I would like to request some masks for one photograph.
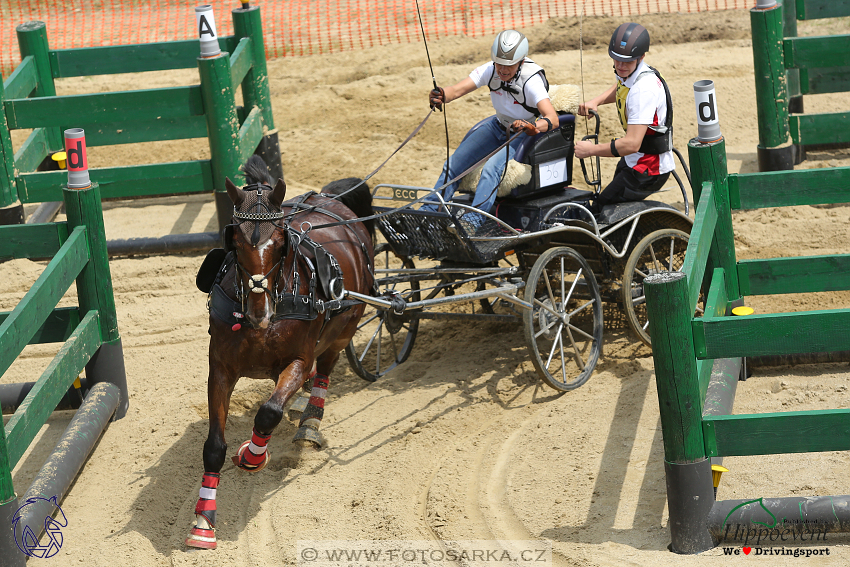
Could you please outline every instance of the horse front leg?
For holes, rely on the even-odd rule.
[[[232,457],[233,462],[237,467],[250,472],[257,472],[261,470],[267,465],[269,458],[267,447],[270,436],[282,419],[284,405],[298,390],[304,382],[312,366],[312,362],[305,364],[303,360],[296,360],[289,364],[279,376],[275,389],[267,402],[262,405],[256,415],[251,439],[241,445],[236,455]]]
[[[231,396],[238,378],[213,368],[211,363],[208,382],[209,432],[203,449],[204,473],[195,512],[195,523],[185,541],[186,546],[207,549],[215,549],[217,544],[215,535],[216,515],[216,493],[220,478],[220,471],[225,461],[227,445],[225,439],[224,432]]]
[[[311,447],[317,450],[321,448],[322,441],[319,432],[319,428],[323,418],[325,401],[329,384],[329,376],[339,357],[339,350],[332,355],[327,352],[319,357],[316,362],[316,368],[311,393],[306,407],[302,412],[298,430],[293,438],[293,442],[301,447]]]

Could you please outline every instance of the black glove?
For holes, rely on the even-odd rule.
[[[432,109],[436,108],[442,112],[442,106],[446,101],[446,97],[444,89],[440,87],[435,87],[437,88],[431,90],[429,94],[429,101],[431,110]]]

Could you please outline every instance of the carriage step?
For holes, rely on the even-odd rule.
[[[310,396],[309,394],[305,395],[303,394],[290,405],[288,412],[288,419],[291,421],[299,421],[304,411],[306,410]]]

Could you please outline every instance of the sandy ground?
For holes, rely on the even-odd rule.
[[[127,417],[110,425],[62,506],[69,523],[60,555],[31,565],[294,565],[298,540],[531,540],[552,546],[554,565],[718,565],[747,561],[746,557],[723,558],[719,548],[689,558],[670,554],[661,433],[651,355],[615,315],[606,322],[604,355],[589,383],[563,396],[541,384],[527,356],[521,327],[424,321],[410,360],[374,385],[360,380],[342,360],[332,377],[323,429],[328,445],[319,452],[299,452],[289,441],[296,427],[284,419],[270,442],[270,467],[255,476],[225,465],[219,492],[218,550],[195,552],[184,547],[203,470],[201,452],[206,435],[207,311],[193,280],[202,255],[112,259],[111,266],[131,399]],[[274,110],[287,179],[293,188],[319,187],[335,178],[366,175],[387,157],[426,114],[430,75],[422,45],[401,45],[336,55],[270,61],[269,66]],[[748,12],[655,16],[645,19],[656,39],[648,61],[664,71],[676,102],[676,145],[684,151],[695,134],[692,83],[705,78],[715,82],[730,171],[755,172],[757,129]],[[738,258],[847,253],[849,206],[806,207],[737,212],[734,217]],[[840,452],[727,459],[719,499],[847,493],[848,454]],[[762,369],[737,389],[736,413],[842,408],[850,402],[848,364]],[[580,84],[588,100],[611,83],[610,61],[602,47],[615,22],[603,18],[583,20],[584,51],[577,51],[578,20],[554,20],[530,32],[533,57],[546,68],[551,82]],[[215,230],[214,208],[209,196],[104,203],[107,237],[119,238]],[[434,120],[373,179],[428,187],[436,179],[445,151],[442,123]],[[91,166],[175,160],[208,157],[205,140],[89,150]],[[449,39],[429,45],[440,84],[456,82],[486,58],[490,40]],[[227,431],[231,449],[249,437],[255,411],[271,392],[271,382],[245,379],[236,386]],[[88,92],[197,83],[195,71],[63,81],[61,92]],[[15,486],[23,493],[72,415],[57,411],[14,471]],[[748,299],[759,312],[850,307],[848,292]],[[19,260],[3,264],[0,309],[10,310],[42,271],[44,263]],[[481,91],[447,107],[452,144],[488,112],[487,94]],[[51,345],[29,347],[2,379],[4,383],[36,379],[57,349]],[[847,538],[829,535],[830,556],[802,561],[845,566],[850,560]],[[807,96],[807,112],[846,110],[850,95]],[[850,150],[811,153],[804,167],[850,166]],[[604,141],[616,134],[614,111],[603,107]],[[682,198],[672,186],[661,199],[681,206]],[[771,557],[773,566],[802,560]],[[605,179],[609,179],[615,160],[605,160]]]

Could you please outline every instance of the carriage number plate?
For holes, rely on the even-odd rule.
[[[544,187],[560,183],[566,182],[566,158],[546,162],[538,165],[539,183],[540,187]]]
[[[394,199],[398,200],[411,201],[416,200],[418,192],[416,189],[410,189],[394,188]]]

